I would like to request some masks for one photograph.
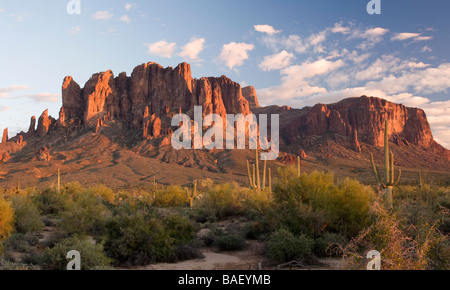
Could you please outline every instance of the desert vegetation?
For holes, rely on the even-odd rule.
[[[450,233],[450,188],[430,185],[421,181],[416,185],[397,186],[392,192],[392,209],[387,205],[383,188],[363,184],[353,179],[336,180],[332,173],[321,172],[301,173],[299,161],[297,166],[279,168],[273,180],[267,164],[252,171],[249,164],[249,184],[241,185],[233,182],[218,184],[209,179],[195,181],[185,186],[154,184],[150,189],[116,190],[100,185],[87,188],[75,182],[63,184],[48,188],[3,189],[0,198],[0,268],[5,269],[65,269],[67,264],[66,253],[71,250],[80,251],[82,258],[82,269],[89,270],[101,269],[130,268],[157,263],[174,263],[185,260],[202,258],[202,249],[209,248],[219,252],[242,251],[252,239],[264,245],[265,261],[261,267],[271,269],[281,264],[309,265],[320,264],[324,258],[342,259],[344,268],[365,269],[368,261],[365,256],[370,249],[381,252],[383,269],[450,269]]]

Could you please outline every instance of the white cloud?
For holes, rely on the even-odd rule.
[[[285,50],[284,50],[280,52],[280,53],[264,57],[264,59],[259,65],[260,68],[264,71],[279,70],[291,65],[291,63],[295,58],[294,54],[290,53],[289,53]]]
[[[428,46],[424,46],[422,49],[422,53],[428,52],[432,52],[432,49]]]
[[[395,73],[393,74],[429,67],[429,65],[422,62],[416,62],[409,60],[402,60],[399,58],[392,55],[384,55],[378,59],[367,68],[364,70],[358,71],[355,76],[355,79],[359,81],[368,80],[375,80],[383,78],[387,73]]]
[[[332,29],[331,27],[331,32],[334,33],[348,34],[350,33],[350,29],[351,28],[342,26],[342,23],[335,23],[335,25]]]
[[[269,25],[254,25],[254,29],[259,32],[265,33],[271,35],[277,34],[283,31],[279,30],[275,30],[274,27],[273,27]]]
[[[282,75],[281,83],[280,85],[261,90],[257,93],[261,96],[261,102],[273,102],[277,100],[283,100],[296,99],[321,93],[326,93],[327,89],[319,86],[313,85],[308,80],[317,76],[322,76],[336,70],[344,65],[344,63],[341,59],[334,62],[325,59],[321,59],[314,62],[306,62],[299,65],[294,65],[281,70],[280,74]]]
[[[0,13],[2,13],[6,11],[4,9],[0,9]]]
[[[187,58],[190,60],[197,60],[198,58],[199,53],[204,49],[205,40],[206,39],[202,38],[193,37],[182,49],[182,50],[178,55],[183,58]]]
[[[128,11],[130,11],[135,5],[136,4],[126,3],[125,5],[125,9]]]
[[[393,41],[401,41],[413,38],[419,37],[421,35],[418,33],[397,33],[390,39]]]
[[[360,49],[364,50],[368,49],[372,47],[383,40],[383,36],[387,34],[389,30],[384,28],[378,27],[374,28],[370,28],[366,29],[363,31],[357,30],[357,29],[353,31],[350,37],[351,38],[356,38],[365,39],[365,41],[360,45],[359,46]]]
[[[393,41],[402,41],[411,39],[414,41],[425,41],[430,40],[434,37],[428,36],[421,36],[421,34],[419,33],[397,33],[390,39]]]
[[[69,33],[74,35],[79,33],[81,30],[82,29],[78,26],[74,26],[76,27],[73,27],[69,29]]]
[[[414,38],[414,41],[427,41],[433,39],[433,37],[431,36],[422,36]]]
[[[130,24],[131,20],[128,16],[129,15],[125,15],[123,16],[122,16],[119,20],[124,22],[128,24]]]
[[[249,59],[248,52],[254,50],[254,44],[241,43],[231,42],[231,43],[223,45],[222,51],[218,59],[222,62],[230,69],[237,66],[242,66],[245,60]]]
[[[97,11],[92,17],[93,19],[98,20],[107,20],[112,18],[113,16],[113,14],[108,11]]]
[[[395,94],[412,91],[418,94],[429,94],[446,92],[450,87],[450,82],[448,81],[450,78],[450,63],[445,63],[438,66],[421,70],[407,72],[397,77],[393,75],[386,76],[378,82],[373,81],[365,85],[369,88],[377,88],[386,92],[389,94]]]
[[[148,54],[156,56],[171,58],[176,48],[176,43],[169,43],[164,40],[162,40],[155,43],[147,44],[148,48]]]
[[[8,106],[4,106],[0,105],[0,112],[6,112],[10,110],[10,107]]]
[[[313,46],[314,46],[318,45],[326,40],[326,31],[321,31],[320,33],[314,34],[309,37],[309,43]]]

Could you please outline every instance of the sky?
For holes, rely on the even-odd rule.
[[[61,105],[61,85],[65,76],[70,75],[83,87],[92,74],[110,69],[117,75],[123,71],[130,75],[135,66],[151,61],[173,68],[182,62],[190,62],[193,77],[225,75],[244,86],[251,85],[256,88],[261,105],[287,105],[300,108],[318,103],[332,103],[346,98],[364,95],[379,97],[408,106],[425,109],[435,140],[450,149],[450,17],[450,0],[381,0],[381,14],[368,14],[367,9],[368,0],[226,0],[169,0],[163,1],[79,0],[80,7],[69,5],[70,0],[22,0],[10,1],[0,0],[0,128],[9,128],[10,136],[28,129],[31,115],[38,117],[46,108],[56,119]]]

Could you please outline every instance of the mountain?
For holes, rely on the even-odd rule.
[[[382,160],[382,152],[385,118],[391,123],[389,134],[392,150],[396,156],[396,164],[406,171],[405,179],[414,179],[418,171],[429,172],[431,177],[449,182],[450,151],[435,142],[424,111],[417,108],[410,108],[373,97],[350,98],[334,104],[324,104],[298,109],[276,106],[260,107],[254,87],[243,87],[224,76],[192,79],[190,64],[183,63],[174,68],[164,68],[158,64],[150,62],[136,67],[129,77],[124,72],[115,77],[111,70],[94,74],[82,88],[71,76],[64,78],[62,86],[62,105],[58,120],[49,116],[46,109],[38,119],[31,117],[29,130],[9,139],[6,128],[0,147],[0,182],[5,186],[15,186],[19,182],[24,185],[51,184],[58,169],[61,169],[63,181],[77,180],[86,184],[102,182],[114,187],[136,187],[148,185],[155,176],[160,183],[186,183],[193,179],[211,178],[217,180],[234,180],[245,183],[245,159],[251,159],[254,154],[249,150],[174,150],[169,142],[174,129],[171,125],[173,115],[183,112],[193,118],[193,106],[202,106],[204,115],[213,113],[224,117],[228,114],[280,114],[281,154],[271,165],[275,167],[295,161],[295,155],[302,156],[305,170],[333,170],[338,177],[351,176],[370,182],[368,155],[373,152],[377,160]]]

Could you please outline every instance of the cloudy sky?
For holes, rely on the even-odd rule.
[[[450,1],[442,0],[382,0],[382,15],[369,15],[365,9],[369,0],[282,0],[226,0],[178,0],[159,1],[81,0],[80,14],[69,14],[66,8],[69,0],[0,1],[0,128],[9,127],[11,135],[27,129],[31,115],[38,116],[48,107],[52,116],[57,116],[61,105],[61,85],[64,77],[71,74],[82,87],[93,73],[112,69],[117,75],[124,70],[129,75],[135,66],[150,61],[173,67],[184,61],[191,63],[194,77],[225,75],[244,85],[256,86],[261,105],[286,105],[302,107],[319,103],[331,103],[344,98],[365,95],[380,97],[406,105],[423,108],[426,112],[435,137],[443,145],[450,149],[450,21],[449,17]]]

